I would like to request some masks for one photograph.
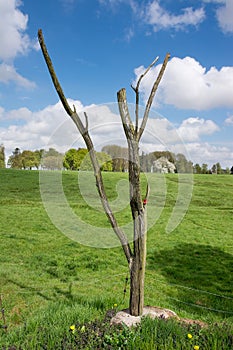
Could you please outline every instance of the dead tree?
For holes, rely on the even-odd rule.
[[[89,153],[91,160],[99,196],[105,212],[112,227],[120,242],[128,263],[130,276],[130,299],[129,306],[130,314],[134,316],[138,316],[142,314],[144,305],[144,283],[146,259],[146,234],[147,230],[146,223],[146,205],[149,192],[148,187],[146,197],[142,199],[140,180],[139,142],[145,129],[151,107],[155,94],[163,75],[170,56],[168,53],[165,58],[157,78],[152,88],[147,102],[142,120],[139,127],[139,91],[141,80],[155,64],[159,58],[156,58],[140,77],[135,87],[132,86],[136,96],[135,111],[135,122],[134,124],[129,112],[126,95],[126,91],[123,87],[117,94],[119,110],[124,130],[128,145],[129,179],[130,192],[129,195],[131,210],[134,225],[133,246],[132,248],[125,234],[119,226],[109,204],[106,194],[99,164],[97,159],[92,140],[89,134],[88,125],[88,117],[86,112],[84,112],[85,118],[85,123],[83,123],[74,106],[71,108],[65,96],[58,80],[51,60],[46,47],[41,28],[38,32],[38,37],[44,58],[46,63],[55,88],[62,103],[64,108],[75,124],[83,138]]]

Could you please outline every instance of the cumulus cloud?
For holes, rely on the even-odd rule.
[[[16,121],[21,120],[19,121],[26,120],[30,120],[32,113],[28,108],[23,107],[16,110],[6,111],[5,112],[4,108],[0,107],[0,121],[10,121],[12,120]]]
[[[197,61],[194,58],[188,57],[183,58],[173,57],[168,65],[158,91],[158,101],[161,103],[166,103],[181,109],[205,110],[220,107],[233,107],[232,90],[233,92],[233,67],[223,67],[219,70],[213,66],[208,70]],[[161,65],[158,65],[150,70],[142,81],[141,84],[141,91],[145,98],[147,98],[153,83],[157,76]],[[135,69],[136,81],[145,69],[145,67],[141,66]]]
[[[187,7],[182,9],[182,13],[178,15],[170,13],[170,12],[163,8],[158,0],[155,0],[148,4],[145,10],[145,22],[153,26],[154,32],[162,29],[166,29],[173,28],[177,30],[184,29],[185,27],[190,25],[195,26],[201,23],[205,18],[205,13],[203,8],[195,9],[191,7]]]
[[[27,27],[28,16],[23,14],[18,8],[19,1],[14,0],[0,0],[0,12],[1,14],[0,29],[1,34],[0,39],[0,59],[4,60],[15,58],[19,54],[25,54],[28,50],[30,46],[30,40],[27,34],[24,33]]]
[[[206,163],[210,165],[220,161],[223,166],[230,166],[230,163],[233,162],[233,151],[232,147],[221,146],[212,145],[207,142],[200,140],[205,139],[205,135],[210,135],[216,132],[221,132],[220,128],[211,120],[195,117],[191,117],[182,121],[180,125],[175,126],[165,118],[149,119],[142,141],[141,150],[147,153],[157,150],[164,151],[168,150],[176,154],[181,153],[185,155],[187,159],[199,164]]]
[[[17,147],[23,150],[47,149],[52,147],[63,153],[70,148],[85,147],[83,140],[76,127],[69,117],[66,114],[60,102],[35,112],[25,108],[21,108],[17,110],[7,111],[0,107],[0,117],[1,125],[5,125],[0,128],[0,140],[5,146],[7,158],[11,153]],[[156,150],[168,150],[175,153],[183,153],[187,159],[200,164],[204,163],[213,164],[220,161],[223,166],[229,166],[233,159],[233,150],[229,147],[212,145],[201,141],[204,136],[220,131],[217,125],[212,120],[206,120],[196,117],[189,117],[176,127],[170,123],[167,119],[160,116],[151,114],[140,146],[140,151],[148,152],[152,152]],[[76,108],[84,123],[85,121],[83,110],[87,112],[89,124],[89,130],[97,151],[101,150],[103,146],[111,144],[117,144],[126,147],[126,142],[118,110],[117,103],[106,105],[92,105],[84,108],[80,101],[68,100],[71,105],[75,104]],[[10,121],[9,127],[6,121]]]
[[[30,82],[25,78],[18,73],[16,71],[12,63],[18,55],[24,55],[28,53],[29,49],[35,47],[35,43],[32,42],[29,37],[25,32],[27,28],[28,19],[27,15],[22,13],[19,9],[20,2],[16,0],[0,0],[0,11],[1,15],[0,28],[0,81],[4,83],[11,81],[15,82],[18,85],[25,87],[33,87],[36,85]]]
[[[206,120],[202,118],[194,117],[190,117],[182,122],[178,129],[178,132],[181,137],[184,141],[196,141],[200,139],[201,135],[210,135],[214,133],[215,132],[220,130],[218,126],[211,120]]]
[[[5,127],[0,127],[0,141],[4,144],[7,156],[17,147],[23,150],[32,150],[45,148],[57,128],[61,127],[60,134],[61,142],[69,144],[75,132],[77,134],[74,124],[68,119],[60,102],[54,105],[48,106],[45,109],[33,112],[26,108],[21,108],[17,110],[5,111],[4,112],[3,107],[0,111],[0,120],[5,123],[0,123],[3,125],[10,121],[10,125]],[[78,111],[82,106],[79,101],[73,101],[69,100],[70,104],[74,102]],[[67,120],[71,123],[63,131],[62,126]]]
[[[73,147],[85,147],[83,140],[75,125],[65,112],[61,102],[52,105],[50,105],[43,109],[35,112],[31,111],[27,108],[21,108],[16,110],[6,111],[0,107],[0,120],[2,127],[0,127],[0,142],[4,144],[7,156],[17,147],[23,150],[47,149],[54,146],[59,152],[64,152]],[[98,151],[105,145],[115,143],[122,145],[125,141],[123,130],[117,108],[117,103],[112,106],[98,106],[92,105],[84,108],[88,116],[88,124],[89,132]],[[68,99],[70,106],[74,104],[85,126],[85,118],[81,102]]]

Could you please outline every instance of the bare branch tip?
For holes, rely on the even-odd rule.
[[[131,87],[134,91],[134,92],[138,91],[136,89],[136,86],[135,88],[132,84],[130,85]]]
[[[43,37],[42,29],[38,29],[38,37],[39,41],[42,41]]]
[[[159,56],[157,56],[152,63],[153,66],[159,59]]]

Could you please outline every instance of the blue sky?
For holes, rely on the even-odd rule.
[[[41,27],[58,76],[66,95],[78,109],[88,109],[91,104],[102,113],[91,113],[93,125],[102,125],[103,108],[98,105],[116,103],[118,90],[125,86],[130,104],[136,99],[130,85],[134,83],[147,66],[159,55],[159,60],[142,81],[141,88],[141,106],[145,103],[154,80],[166,53],[170,52],[171,58],[155,99],[153,108],[160,114],[155,124],[153,113],[148,126],[154,137],[145,135],[141,149],[148,152],[167,148],[176,153],[182,150],[181,143],[183,142],[191,160],[195,163],[206,163],[210,166],[219,161],[223,167],[233,167],[233,20],[233,0],[162,0],[139,1],[133,0],[48,0],[43,2],[35,0],[0,0],[0,143],[4,144],[8,157],[16,146],[23,150],[45,148],[49,145],[64,151],[72,146],[82,144],[73,127],[66,123],[68,117],[62,109],[50,80],[37,40],[37,30]],[[107,119],[109,124],[107,130],[99,127],[93,131],[93,137],[97,144],[97,148],[106,143],[122,143],[122,130],[113,123],[116,117],[112,115]],[[64,131],[62,145],[50,136],[57,127]],[[179,136],[176,140],[168,131],[171,124]]]

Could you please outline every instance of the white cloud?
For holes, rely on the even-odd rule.
[[[30,46],[30,40],[27,34],[23,34],[27,28],[28,16],[23,14],[18,8],[19,1],[14,0],[0,0],[0,15],[1,13],[0,30],[1,35],[0,38],[0,59],[5,61],[9,59],[13,59],[19,54],[25,54],[28,50]]]
[[[127,42],[131,42],[130,41],[134,36],[134,32],[133,28],[127,28],[125,31],[125,39]]]
[[[61,151],[65,151],[70,148],[83,146],[83,142],[81,137],[73,122],[66,114],[60,102],[54,105],[48,106],[44,109],[36,112],[32,112],[26,108],[22,108],[6,112],[2,107],[0,110],[0,120],[7,125],[10,120],[10,126],[0,128],[0,140],[4,145],[8,154],[16,147],[22,149],[33,149],[54,147]],[[85,107],[88,116],[89,126],[89,131],[93,139],[94,144],[98,152],[105,144],[116,144],[125,145],[126,143],[117,103],[106,105],[102,105]],[[170,147],[169,145],[182,142],[180,137],[172,125],[164,118],[158,118],[156,119],[149,119],[147,129],[146,136],[143,141],[144,145],[153,144],[163,145],[165,147]],[[84,116],[82,112],[83,108],[82,104],[78,101],[69,100],[70,105],[74,104],[82,119],[85,122]]]
[[[26,55],[30,48],[36,48],[35,43],[32,42],[29,37],[25,32],[27,28],[28,19],[27,15],[22,13],[19,9],[20,1],[14,0],[0,0],[0,69],[0,82],[7,83],[11,81],[15,82],[16,84],[24,87],[31,88],[36,85],[23,77],[17,72],[12,63],[18,55]]]
[[[203,8],[194,9],[191,7],[187,7],[182,9],[180,14],[176,15],[168,11],[160,5],[160,1],[156,0],[144,2],[140,3],[134,0],[98,0],[101,5],[109,6],[114,9],[116,9],[117,5],[124,4],[129,5],[137,20],[142,21],[147,24],[152,25],[154,31],[170,29],[171,28],[178,30],[182,30],[191,25],[196,26],[202,22],[205,18],[205,13]]]
[[[216,11],[217,18],[220,26],[224,33],[225,32],[229,32],[233,33],[233,1],[231,0],[226,0],[224,5],[218,8]]]
[[[233,92],[233,67],[223,67],[219,70],[212,66],[208,71],[197,61],[194,58],[188,57],[183,58],[173,57],[168,65],[158,91],[158,101],[168,104],[173,105],[178,108],[182,109],[205,110],[220,107],[233,107],[232,90]],[[150,70],[142,81],[141,84],[141,90],[145,98],[148,96],[153,83],[157,76],[161,65],[158,65]],[[142,66],[135,69],[136,81],[145,69],[146,68]]]
[[[195,141],[199,140],[201,135],[210,135],[214,133],[215,132],[220,130],[218,126],[211,120],[206,120],[202,118],[194,117],[190,117],[182,122],[178,129],[178,132],[182,139],[189,142],[191,141]]]
[[[203,142],[205,143],[186,143],[185,145],[187,150],[191,156],[191,158],[194,164],[199,163],[197,164],[202,165],[204,163],[208,164],[209,168],[210,167],[218,162],[220,162],[221,166],[224,168],[228,167],[230,168],[233,164],[233,149],[229,147],[218,145],[214,145],[207,142]]]
[[[6,111],[5,112],[4,108],[0,107],[0,121],[8,121],[12,120],[16,121],[21,120],[30,120],[30,119],[32,116],[32,112],[27,108],[23,107],[16,110]]]
[[[5,83],[13,82],[18,85],[27,88],[33,88],[37,85],[35,83],[30,81],[22,76],[18,73],[13,65],[9,65],[5,63],[1,63],[3,64],[0,64],[0,82]]]
[[[116,10],[120,4],[125,4],[129,5],[137,20],[152,26],[154,31],[171,29],[180,30],[185,30],[189,26],[197,26],[204,21],[211,12],[207,13],[205,10],[204,6],[195,9],[192,7],[183,7],[179,15],[167,10],[161,5],[162,1],[159,0],[145,1],[139,4],[136,0],[99,0],[100,5],[104,5]],[[216,18],[222,31],[226,33],[233,33],[233,0],[202,0],[203,5],[207,3],[215,5]]]
[[[4,111],[2,107],[0,110],[0,116],[1,124],[3,125],[10,121],[11,126],[0,127],[0,137],[1,143],[3,143],[5,147],[6,153],[8,156],[17,146],[22,150],[28,150],[26,149],[34,150],[39,148],[45,148],[55,130],[60,126],[61,126],[60,138],[62,142],[67,144],[68,146],[71,141],[73,133],[77,134],[74,124],[69,119],[64,110],[60,102],[54,105],[48,106],[44,109],[36,112],[33,112],[26,108],[21,108],[17,110],[8,111]],[[71,104],[75,103],[77,110],[81,109],[83,105],[78,101],[68,100]],[[62,124],[68,120],[70,122],[70,126],[62,130]]]
[[[233,115],[230,116],[225,120],[225,124],[229,125],[233,125]]]
[[[177,30],[184,29],[185,27],[190,25],[195,26],[201,23],[205,18],[205,13],[203,8],[195,9],[189,7],[182,9],[182,13],[178,15],[173,14],[164,9],[160,4],[159,0],[155,0],[148,4],[145,10],[145,22],[153,26],[154,32],[162,29],[166,29],[173,28]]]
[[[208,3],[219,4],[219,5],[216,10],[216,17],[218,21],[220,27],[224,33],[232,33],[233,31],[233,24],[232,20],[233,16],[233,1],[231,0],[203,0],[204,3]]]
[[[48,106],[42,110],[33,112],[26,108],[21,108],[17,110],[7,111],[0,107],[0,116],[1,126],[10,121],[11,125],[0,127],[0,143],[4,143],[7,158],[17,146],[22,150],[32,150],[53,147],[61,152],[65,152],[70,148],[77,147],[85,147],[83,140],[77,129],[72,121],[65,112],[60,102],[54,105]],[[214,121],[201,119],[197,117],[189,118],[183,121],[180,126],[175,128],[167,119],[154,115],[149,119],[140,147],[140,151],[151,152],[157,150],[168,150],[175,153],[183,153],[187,159],[199,164],[206,163],[211,165],[219,161],[224,166],[231,166],[233,163],[233,151],[230,147],[218,145],[211,145],[205,141],[201,142],[200,138],[204,140],[204,136],[215,132],[220,131]],[[126,141],[119,115],[117,103],[107,105],[93,106],[85,107],[88,116],[89,124],[89,130],[95,146],[96,150],[100,151],[105,144],[117,144],[122,146],[126,146]],[[75,104],[76,108],[85,123],[85,119],[83,113],[84,108],[79,101],[69,100],[70,105]]]
[[[190,118],[183,120],[181,124],[175,127],[166,118],[149,119],[142,141],[140,149],[147,153],[157,150],[163,151],[168,150],[176,154],[181,153],[185,155],[187,159],[199,164],[206,163],[211,165],[219,161],[225,166],[230,166],[231,161],[233,164],[233,151],[232,147],[211,145],[207,142],[199,140],[201,139],[205,140],[205,136],[221,131],[219,127],[211,120],[204,120],[203,118],[191,117]]]

